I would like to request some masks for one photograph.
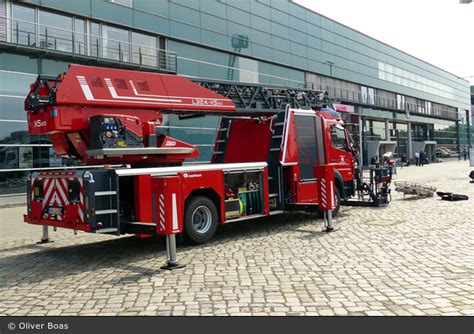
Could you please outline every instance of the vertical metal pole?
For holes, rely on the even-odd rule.
[[[50,241],[49,240],[49,230],[48,226],[44,225],[43,228],[43,233],[41,241],[44,242]]]
[[[412,135],[412,131],[411,122],[407,122],[407,148],[406,146],[407,154],[407,159],[409,163],[413,158],[413,150]]]
[[[38,244],[49,243],[54,242],[49,239],[49,227],[47,225],[43,225],[43,232],[41,240],[38,242],[37,242]]]
[[[326,219],[327,223],[326,228],[326,232],[330,232],[334,231],[334,228],[332,222],[332,212],[333,211],[329,210],[326,213]]]
[[[181,264],[179,264],[177,260],[176,243],[176,238],[175,234],[171,234],[166,236],[166,242],[167,260],[165,265],[161,267],[162,269],[171,270],[177,269],[185,267],[185,265]]]
[[[177,257],[176,252],[175,235],[173,234],[168,236],[167,236],[166,240],[167,254],[167,262],[169,265],[173,265],[176,263],[176,259]]]
[[[161,52],[158,48],[156,51],[157,51],[156,56],[157,57],[156,60],[156,64],[158,68],[161,68]]]
[[[472,146],[471,130],[472,126],[472,121],[470,115],[470,111],[468,110],[466,110],[466,128],[467,136],[467,140],[468,158],[469,156],[469,150]],[[434,131],[433,132],[434,134]]]

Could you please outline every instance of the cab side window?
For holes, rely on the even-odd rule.
[[[335,148],[343,150],[347,150],[347,145],[345,131],[343,127],[336,125],[331,125],[330,130],[332,145]]]

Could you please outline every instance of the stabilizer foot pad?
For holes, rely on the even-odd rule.
[[[38,244],[43,244],[50,243],[54,243],[54,241],[49,239],[44,239],[46,240],[41,240],[35,243]]]
[[[186,267],[186,265],[177,263],[168,263],[165,265],[161,266],[161,269],[173,271],[172,270],[180,269]]]

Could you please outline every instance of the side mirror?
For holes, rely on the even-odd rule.
[[[355,143],[350,143],[349,150],[354,156],[357,156],[359,149],[358,145],[353,144]]]

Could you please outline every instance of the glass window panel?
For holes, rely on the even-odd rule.
[[[386,64],[379,62],[379,79],[389,81],[397,84],[431,93],[432,94],[451,99],[455,98],[454,97],[454,92],[453,88],[430,79],[413,73],[408,71],[403,70],[394,66]],[[394,76],[390,74],[388,76],[380,69],[385,68],[387,73],[398,73]],[[400,78],[401,75],[403,79]]]
[[[43,48],[57,50],[57,51],[72,52],[72,18],[67,16],[57,14],[42,10],[39,10],[39,20],[40,26],[39,31],[40,47]]]
[[[361,91],[361,95],[362,103],[367,103],[368,99],[368,91],[367,87],[363,86],[360,87]]]
[[[26,118],[27,114],[24,110],[24,98],[14,97],[8,97],[2,96],[0,99],[0,105],[2,106],[0,109],[0,120],[9,120],[22,121],[26,122]],[[28,94],[26,93],[23,95],[25,96]]]
[[[34,9],[29,7],[23,6],[17,4],[13,4],[12,9],[12,15],[13,19],[12,24],[12,39],[13,43],[15,43],[32,46],[36,46],[35,19],[35,14]]]
[[[85,21],[81,19],[76,18],[74,24],[75,22],[74,47],[74,52],[80,54],[87,54],[86,49]]]
[[[29,137],[27,129],[27,122],[16,122],[6,121],[0,120],[0,143],[4,144],[11,143],[22,143],[29,142],[25,138]]]
[[[100,29],[100,24],[95,22],[91,22],[90,27],[91,27],[90,36],[90,51],[89,55],[96,57],[99,57],[101,52],[100,53],[101,48]]]
[[[29,85],[36,80],[36,74],[30,74],[16,73],[5,71],[0,71],[0,95],[14,95],[12,96],[20,97],[24,99],[29,91]],[[23,106],[21,102],[20,106],[20,110],[23,110]],[[0,108],[0,113],[2,112],[3,104],[0,104],[2,108]]]
[[[123,62],[130,62],[129,51],[130,53],[129,45],[129,31],[127,30],[114,27],[106,25],[102,25],[102,40],[103,48],[102,46],[103,57],[106,58],[116,60]]]
[[[201,44],[211,46],[223,49],[227,49],[229,37],[227,35],[213,32],[202,29],[201,32]]]
[[[370,88],[367,90],[368,96],[368,100],[366,101],[370,104],[375,104],[375,94],[376,92],[374,88]]]
[[[156,37],[154,36],[133,32],[132,33],[132,62],[144,65],[153,66],[157,66]]]
[[[260,82],[259,81],[259,66],[258,61],[246,58],[240,57],[239,58],[239,78],[241,82],[256,83]]]
[[[109,2],[124,6],[128,7],[132,7],[133,5],[133,1],[131,0],[108,0]]]
[[[376,121],[369,121],[369,125],[370,131],[368,137],[372,140],[385,140],[385,123]]]

